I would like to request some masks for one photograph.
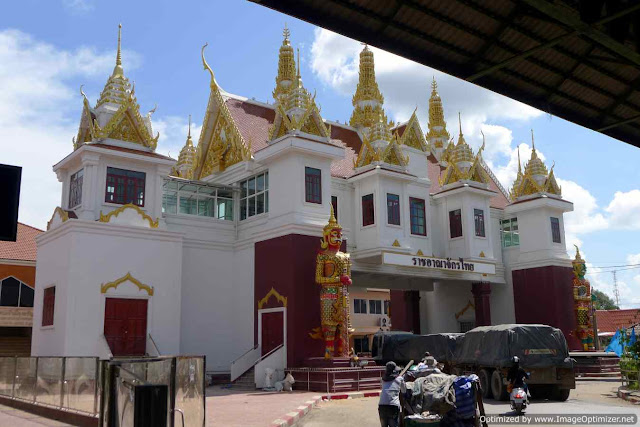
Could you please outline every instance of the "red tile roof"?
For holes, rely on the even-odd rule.
[[[256,102],[256,101],[240,99],[234,95],[227,95],[225,102],[246,143],[251,143],[251,148],[254,153],[267,147],[268,134],[269,128],[275,119],[275,111],[273,106]],[[353,128],[347,127],[332,122],[327,124],[331,126],[331,139],[340,141],[339,145],[346,146],[345,158],[332,163],[332,176],[336,177],[347,178],[355,174],[353,165],[361,148],[362,142],[359,135]],[[440,191],[439,178],[442,169],[434,156],[429,154],[428,176],[431,182],[431,192],[435,193]],[[509,202],[492,179],[488,188],[497,194],[490,199],[490,206],[496,208],[504,208]],[[395,128],[401,136],[406,129],[407,123],[402,123]]]
[[[36,237],[44,231],[19,222],[17,229],[17,238],[15,242],[0,241],[0,259],[18,260],[27,261],[36,261]]]
[[[626,328],[640,323],[640,309],[626,309],[624,310],[596,310],[597,329],[600,333],[613,332],[621,328]]]

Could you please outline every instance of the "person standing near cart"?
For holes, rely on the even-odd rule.
[[[403,377],[399,374],[400,368],[392,361],[386,363],[384,375],[382,377],[382,384],[378,409],[381,425],[381,427],[397,427],[399,424],[400,410],[400,393],[406,392],[406,386]]]

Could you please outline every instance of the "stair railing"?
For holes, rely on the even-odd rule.
[[[243,354],[231,363],[231,382],[233,382],[250,369],[257,363],[261,360],[260,354],[261,352],[261,347],[257,345],[250,349]]]

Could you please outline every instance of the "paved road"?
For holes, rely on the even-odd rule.
[[[635,414],[640,418],[640,407],[618,399],[615,395],[619,383],[615,382],[585,381],[580,381],[567,402],[558,402],[534,400],[527,413],[531,415],[540,414],[559,414],[574,415],[595,414]],[[340,425],[345,425],[351,427],[368,427],[379,426],[377,414],[377,398],[364,398],[359,399],[325,402],[321,404],[302,420],[297,426],[312,427],[324,427]],[[484,403],[487,414],[510,414],[509,402],[498,402],[489,400]],[[574,425],[585,425],[579,421]]]

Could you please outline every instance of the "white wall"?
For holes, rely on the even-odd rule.
[[[75,220],[71,220],[40,237],[44,253],[40,258],[44,261],[37,275],[49,281],[67,279],[56,289],[55,320],[51,335],[65,338],[57,342],[49,342],[46,337],[49,331],[44,331],[34,335],[33,355],[105,356],[103,342],[105,297],[148,298],[147,332],[151,334],[162,354],[177,354],[180,350],[180,312],[182,257],[182,240],[179,234],[159,230]],[[150,296],[131,284],[124,284],[115,289],[111,289],[105,294],[101,293],[101,285],[121,278],[128,273],[141,282],[154,288],[154,295]],[[51,265],[64,264],[65,260],[69,260],[66,278]],[[42,294],[36,294],[36,303],[41,313]]]
[[[236,251],[211,248],[193,244],[187,239],[183,253],[183,261],[181,319],[181,353],[190,354],[205,354],[207,358],[207,371],[228,371],[232,361],[254,346],[254,250],[252,246]]]
[[[459,332],[459,321],[455,318],[455,314],[463,309],[467,304],[469,300],[473,302],[473,296],[471,292],[471,283],[458,281],[442,281],[438,282],[434,282],[434,291],[421,293],[420,309],[421,319],[421,333],[426,334],[449,332]]]

